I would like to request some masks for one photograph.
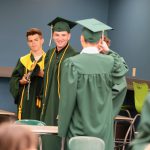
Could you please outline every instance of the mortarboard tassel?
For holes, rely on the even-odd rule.
[[[49,46],[50,48],[52,41],[52,33],[53,25],[50,26],[51,30],[51,34],[50,37]]]

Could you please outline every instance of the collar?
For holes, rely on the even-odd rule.
[[[94,47],[86,47],[85,49],[84,47],[80,53],[81,54],[85,53],[90,54],[98,54],[99,52],[98,48]]]
[[[20,60],[22,64],[23,64],[26,69],[30,70],[32,69],[30,69],[32,64],[33,64],[34,60],[35,60],[32,54],[30,53],[26,55],[21,57]],[[44,68],[44,61],[46,54],[43,50],[43,52],[42,57],[37,61],[39,62],[37,62],[41,69],[43,70]]]

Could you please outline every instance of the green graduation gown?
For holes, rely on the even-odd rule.
[[[62,65],[61,84],[61,91],[59,113],[58,125],[59,131],[59,137],[66,137],[67,142],[71,137],[78,136],[91,136],[98,137],[103,139],[105,143],[105,150],[114,150],[113,129],[114,118],[119,111],[124,99],[126,92],[127,87],[125,77],[126,72],[127,74],[128,68],[127,66],[122,60],[120,56],[110,50],[109,55],[99,54],[88,54],[86,53],[71,57],[65,60]]]
[[[34,60],[34,58],[32,54],[25,55],[25,56],[20,58],[14,70],[13,71],[10,81],[10,91],[15,101],[15,104],[17,104],[17,109],[18,107],[17,113],[21,115],[21,118],[19,119],[33,119],[40,120],[41,107],[40,106],[40,94],[39,94],[41,90],[43,82],[43,78],[38,76],[37,75],[38,72],[40,68],[44,70],[44,66],[45,52],[44,52],[42,57],[39,59],[37,64],[31,75],[31,81],[29,91],[28,93],[28,83],[27,85],[23,85],[19,84],[19,82],[25,73],[29,71],[29,69],[27,69],[27,65],[29,68],[29,63],[31,64]],[[19,108],[21,105],[21,109],[20,114],[19,112]],[[23,62],[21,61],[22,59],[23,61]]]
[[[72,56],[76,55],[77,53],[68,43],[61,51],[57,52],[56,48],[51,49],[47,52],[45,60],[44,80],[44,82],[43,101],[43,107],[41,115],[41,120],[46,123],[46,125],[56,126],[58,125],[57,121],[58,121],[57,117],[58,115],[59,97],[59,92],[58,94],[60,76],[59,76],[61,72],[60,68],[61,66],[61,62],[65,59]],[[52,135],[53,136],[48,135],[43,137],[43,149],[46,150],[60,150],[60,146],[61,140],[58,136]]]
[[[140,123],[138,127],[138,133],[134,140],[131,142],[130,147],[129,149],[132,150],[144,150],[149,143],[150,145],[150,94],[149,94],[146,99],[141,113],[141,118]]]

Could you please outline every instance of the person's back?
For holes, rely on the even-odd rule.
[[[79,73],[84,74],[94,74],[98,73],[96,74],[100,74],[104,73],[107,74],[109,73],[110,75],[114,65],[114,60],[111,56],[107,55],[104,55],[99,53],[97,54],[85,54],[77,55],[73,57],[70,58],[76,67],[77,70],[78,68]],[[105,65],[102,65],[103,64]]]
[[[114,114],[112,97],[114,92],[112,91],[113,85],[112,73],[114,65],[114,61],[113,57],[101,54],[81,54],[68,59],[63,63],[71,65],[71,69],[73,78],[76,78],[74,85],[70,87],[63,82],[63,86],[68,88],[68,92],[72,95],[74,95],[74,90],[76,93],[76,97],[72,103],[68,102],[64,104],[68,105],[68,110],[65,111],[69,118],[71,113],[68,111],[74,107],[70,122],[69,128],[67,133],[67,137],[72,138],[70,137],[80,135],[93,136],[101,138],[106,142],[108,141],[110,142],[105,144],[108,146],[113,147],[113,145],[110,141],[113,137],[113,118]],[[124,87],[124,92],[127,89]],[[62,100],[64,97],[62,94]],[[65,122],[64,124],[63,126],[65,126]]]
[[[78,136],[91,136],[98,137],[104,140],[106,146],[106,150],[111,150],[114,148],[113,133],[113,121],[114,117],[119,111],[125,95],[126,91],[126,86],[125,75],[128,70],[122,60],[117,54],[110,51],[106,54],[100,54],[98,47],[99,41],[102,42],[101,35],[99,32],[94,35],[92,31],[92,34],[88,29],[83,30],[83,35],[81,35],[81,43],[83,48],[80,54],[73,57],[68,58],[63,62],[62,67],[63,71],[61,74],[61,92],[59,111],[59,118],[58,122],[59,136],[66,137],[67,142],[71,137]]]

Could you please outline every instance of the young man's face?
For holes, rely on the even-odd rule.
[[[31,51],[38,51],[42,49],[42,47],[44,40],[40,35],[36,34],[32,35],[29,35],[27,38],[27,43]]]
[[[55,31],[53,33],[53,39],[56,45],[58,51],[65,47],[70,39],[71,36],[70,33],[66,32],[68,31],[63,31],[59,32]]]

